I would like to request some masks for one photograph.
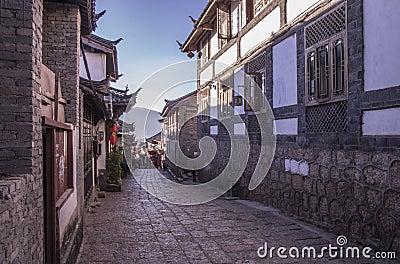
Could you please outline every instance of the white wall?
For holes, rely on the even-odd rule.
[[[287,0],[287,23],[289,23],[302,13],[313,5],[320,1],[321,0]]]
[[[293,105],[297,104],[297,52],[296,35],[293,35],[273,47],[273,107],[275,108]]]
[[[211,35],[210,46],[210,55],[212,59],[219,50],[219,46],[218,35],[216,30],[214,30]]]
[[[92,81],[100,81],[105,79],[106,77],[106,55],[101,53],[94,53],[86,51],[85,52],[85,53],[87,60]],[[80,77],[82,77],[88,79],[88,78],[83,58],[82,54],[80,57]]]
[[[396,107],[398,108],[394,108],[379,110],[365,111],[363,114],[363,125],[362,127],[363,135],[383,135],[387,136],[396,135],[400,135],[400,107]]]
[[[400,9],[400,0],[383,0],[379,1],[373,0],[364,0],[364,22],[365,66],[365,91],[376,90],[396,86],[400,84],[400,58],[399,54],[400,40],[400,17],[399,13]]]
[[[233,64],[237,61],[237,45],[236,43],[233,45],[227,50],[219,57],[218,58],[215,63],[215,75],[217,75],[227,68],[229,66]]]
[[[210,64],[209,66],[200,73],[200,85],[202,85],[206,83],[212,79],[213,77],[213,64]]]
[[[241,38],[241,44],[240,51],[242,57],[247,53],[269,38],[272,32],[277,32],[280,28],[280,9],[281,8],[277,7],[261,21]]]
[[[285,119],[275,120],[275,127],[276,135],[298,135],[298,120],[297,118],[294,118],[290,119]]]
[[[60,231],[60,235],[62,238],[64,234],[67,227],[70,223],[71,219],[74,215],[75,211],[77,207],[77,196],[76,187],[73,192],[69,197],[67,200],[60,209],[59,214],[59,220],[58,218]]]

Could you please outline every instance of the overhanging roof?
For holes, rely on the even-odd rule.
[[[209,1],[201,14],[194,25],[194,28],[186,40],[183,44],[181,49],[183,53],[184,52],[194,51],[197,50],[197,43],[199,39],[205,30],[205,29],[202,28],[202,25],[207,24],[211,22],[215,16],[217,9],[217,4],[221,4],[225,1],[223,0],[209,0]]]
[[[196,90],[192,92],[176,99],[174,100],[165,100],[166,104],[163,109],[160,115],[163,117],[166,117],[170,111],[174,108],[187,101],[190,100],[191,97],[196,97],[197,95],[197,90]]]

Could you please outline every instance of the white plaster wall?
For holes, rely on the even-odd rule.
[[[228,67],[233,64],[237,61],[237,44],[234,44],[219,57],[218,58],[215,63],[215,74],[217,75],[227,68]]]
[[[106,55],[101,53],[95,53],[87,52],[88,51],[85,52],[91,77],[92,80],[96,81],[100,81],[105,79],[106,77]],[[80,61],[80,76],[84,78],[89,79],[88,78],[83,58],[81,54]]]
[[[396,86],[400,84],[400,58],[399,54],[400,40],[400,14],[400,0],[383,0],[379,1],[373,0],[364,0],[364,22],[365,66],[365,91],[376,90]]]
[[[315,4],[321,1],[319,0],[287,0],[287,23],[289,23],[306,10]]]
[[[206,83],[212,79],[213,77],[213,64],[210,64],[208,67],[203,70],[200,74],[200,85],[202,85]]]
[[[210,126],[210,135],[218,135],[218,126]]]
[[[239,19],[239,15],[238,11],[240,11],[237,9],[241,9],[240,8],[238,4],[231,13],[232,27],[232,35],[236,35],[239,31],[238,23]]]
[[[67,227],[77,208],[78,201],[77,194],[77,184],[78,166],[73,166],[73,182],[74,190],[72,194],[70,195],[68,199],[60,209],[59,214],[59,223],[60,237],[64,237],[63,236]],[[75,129],[73,132],[73,164],[77,164],[77,158],[79,153],[78,144],[75,143],[78,142],[79,136],[79,130]]]
[[[275,120],[275,123],[276,135],[297,135],[298,133],[298,120],[297,118],[293,118],[291,119],[285,119]]]
[[[296,35],[293,35],[273,47],[273,107],[275,108],[293,105],[297,104],[297,56]]]
[[[77,207],[77,195],[76,188],[75,188],[73,193],[70,195],[68,199],[60,209],[59,214],[59,220],[60,236],[63,237],[64,233],[74,214]]]
[[[248,32],[241,38],[241,43],[240,52],[242,57],[247,53],[253,49],[258,45],[269,38],[272,32],[277,32],[280,28],[280,9],[281,8],[277,7],[267,16]]]
[[[98,158],[97,165],[98,170],[105,170],[106,168],[106,138],[104,138],[103,142],[99,142],[101,145],[101,154]],[[97,127],[99,132],[102,131],[104,132],[104,137],[106,137],[106,125],[104,121],[100,121]]]
[[[210,48],[210,53],[212,59],[219,50],[219,46],[218,35],[216,30],[214,30],[211,35]]]
[[[362,128],[363,132],[363,135],[386,135],[384,136],[400,135],[400,107],[396,107],[398,108],[393,108],[380,110],[364,111],[363,114],[363,124]]]

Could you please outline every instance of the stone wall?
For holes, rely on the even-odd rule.
[[[251,173],[240,180],[236,190],[241,197],[246,197],[280,209],[314,223],[319,226],[327,228],[339,234],[346,234],[374,245],[382,249],[400,251],[400,224],[398,220],[400,213],[400,208],[398,202],[400,198],[400,157],[386,153],[380,153],[357,151],[331,150],[326,148],[301,148],[294,146],[278,146],[272,167],[261,185],[255,190],[250,192],[247,188]],[[289,171],[288,161],[305,164],[309,175],[303,175]]]
[[[40,107],[41,103],[40,92],[40,75],[42,51],[42,18],[43,0],[37,0],[29,1],[20,0],[0,2],[0,94],[0,174],[0,227],[0,263],[43,263],[43,198],[42,175],[42,138],[40,118]]]
[[[43,232],[43,208],[42,193],[40,192],[41,186],[40,182],[32,175],[23,175],[16,177],[8,177],[5,179],[0,176],[0,225],[1,229],[0,236],[0,263],[4,264],[13,263],[43,263]]]

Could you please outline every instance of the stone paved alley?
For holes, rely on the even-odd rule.
[[[85,230],[85,240],[78,263],[119,263],[123,264],[134,263],[320,263],[328,261],[328,263],[384,263],[370,260],[336,260],[332,259],[316,260],[305,259],[301,260],[275,258],[271,259],[259,259],[256,250],[266,242],[272,247],[303,247],[336,245],[336,236],[322,231],[303,223],[282,215],[276,210],[252,202],[227,200],[221,198],[206,204],[195,206],[180,206],[166,203],[151,196],[138,185],[134,177],[124,180],[122,193],[107,193],[106,199],[100,200],[100,206],[94,209],[95,212],[88,215]],[[138,170],[134,172],[143,178],[157,177],[154,170]]]

